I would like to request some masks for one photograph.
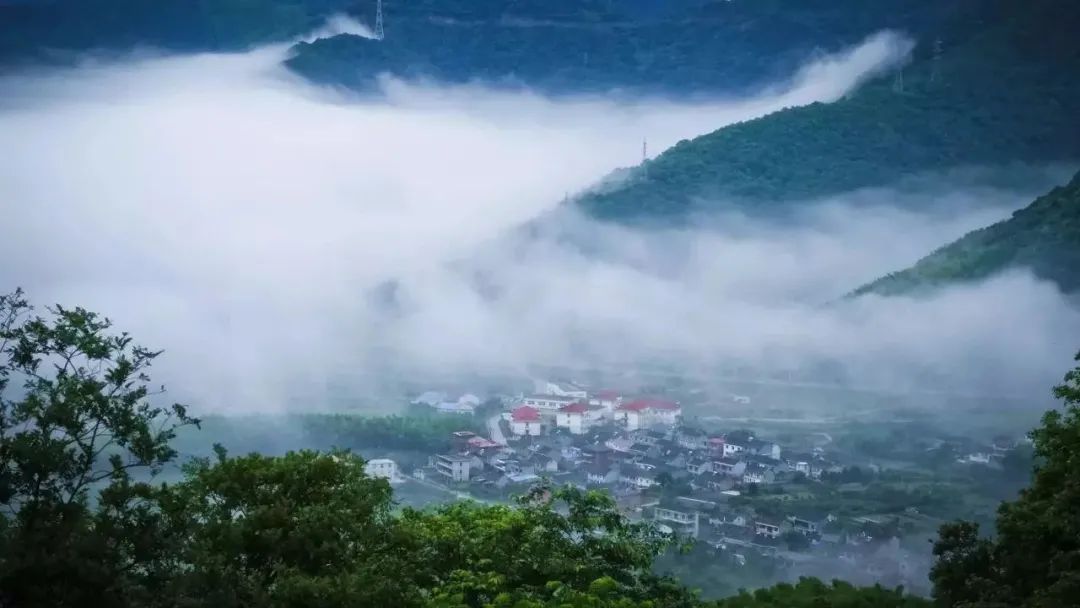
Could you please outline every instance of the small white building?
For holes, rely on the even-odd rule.
[[[617,406],[614,411],[614,420],[624,425],[626,429],[631,431],[649,427],[657,424],[672,425],[677,423],[682,413],[681,406],[676,402],[659,399],[637,399]]]
[[[536,408],[542,414],[553,414],[562,408],[578,401],[575,398],[566,396],[548,395],[537,394],[524,397],[521,401],[521,405],[525,405]]]
[[[527,436],[540,436],[543,432],[542,420],[538,409],[526,405],[513,409],[510,416],[511,430],[513,434],[520,437]]]
[[[640,489],[647,489],[657,484],[651,472],[637,466],[630,464],[623,464],[618,471],[623,481]]]
[[[583,387],[572,382],[556,382],[545,380],[534,380],[534,389],[537,394],[553,396],[568,397],[574,400],[584,400],[588,398],[587,390]]]
[[[754,522],[755,534],[757,535],[775,539],[781,535],[782,528],[780,524],[768,521],[759,520]]]
[[[723,443],[723,457],[730,457],[745,451],[745,446],[740,445],[728,442]]]
[[[372,459],[365,462],[365,472],[369,477],[386,479],[392,482],[398,480],[398,468],[396,462],[390,459]]]
[[[583,402],[565,405],[556,414],[556,427],[566,429],[572,434],[578,435],[583,434],[595,425],[601,422],[603,417],[603,409],[599,406],[592,406]]]
[[[746,467],[742,477],[743,484],[769,484],[773,483],[775,476],[774,472],[769,469],[756,464],[753,464]]]
[[[454,400],[446,400],[438,403],[433,406],[436,410],[442,413],[447,413],[467,415],[474,415],[481,402],[477,396],[470,394],[465,394]]]

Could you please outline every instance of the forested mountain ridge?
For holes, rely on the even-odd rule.
[[[1029,268],[1037,277],[1055,282],[1064,292],[1080,291],[1080,172],[1068,184],[1057,188],[1015,213],[1008,219],[973,232],[925,257],[910,268],[890,274],[855,290],[854,295],[870,294],[891,295],[912,292],[951,283],[981,279],[1013,267]]]
[[[681,2],[607,2],[602,0],[549,2],[498,0],[464,3],[453,0],[429,0],[419,3],[385,0],[386,39],[379,41],[348,34],[296,45],[289,67],[314,81],[361,90],[374,90],[379,73],[453,83],[475,82],[526,87],[550,94],[623,92],[679,96],[734,91],[784,79],[814,54],[841,50],[884,28],[923,32],[935,29],[955,7],[956,1],[887,0],[871,3],[849,0],[727,2],[722,0],[685,0]],[[357,17],[372,23],[373,0],[355,7]]]
[[[907,176],[967,166],[996,166],[1016,162],[1039,163],[1080,158],[1080,81],[1074,77],[1080,69],[1080,4],[1063,0],[1037,0],[1020,4],[999,0],[979,0],[968,5],[938,37],[920,39],[911,62],[898,78],[883,78],[834,103],[793,108],[725,128],[679,144],[633,171],[617,185],[581,195],[579,202],[594,217],[622,221],[661,218],[671,220],[716,207],[719,201],[750,210],[776,210],[777,203],[805,200],[865,187],[889,185]]]
[[[329,15],[346,10],[355,0],[0,0],[0,68],[27,63],[68,63],[84,52],[125,52],[142,48],[155,48],[170,51],[230,51],[275,41],[287,40],[318,28]]]

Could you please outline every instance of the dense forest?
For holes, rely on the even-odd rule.
[[[477,82],[529,88],[551,94],[611,93],[660,94],[671,96],[700,95],[746,89],[788,77],[811,56],[848,47],[879,29],[894,28],[920,33],[934,29],[957,3],[891,0],[870,3],[848,0],[830,2],[778,0],[763,2],[698,1],[694,2],[531,2],[500,0],[465,3],[441,0],[416,3],[386,0],[386,38],[380,41],[346,35],[297,45],[288,66],[315,81],[364,90],[375,89],[377,75],[384,72],[405,77],[455,83]],[[370,24],[373,7],[363,10]]]
[[[673,578],[652,573],[654,560],[678,542],[649,524],[628,521],[605,493],[539,485],[510,506],[460,502],[432,509],[396,509],[388,482],[366,476],[362,460],[346,451],[231,456],[219,445],[213,457],[188,459],[182,480],[163,484],[152,477],[179,457],[172,444],[181,429],[201,426],[184,405],[159,406],[161,395],[150,383],[149,368],[160,353],[136,345],[128,334],[114,333],[108,320],[84,309],[55,307],[36,315],[20,291],[0,297],[0,606],[268,606],[420,606],[446,608],[814,608],[1045,607],[1070,605],[1079,592],[1080,568],[1074,556],[1080,543],[1080,412],[1080,366],[1055,391],[1065,409],[1049,411],[1032,435],[1037,465],[1033,485],[999,509],[996,539],[981,538],[976,524],[961,522],[945,525],[934,549],[937,561],[932,573],[935,603],[894,590],[807,579],[708,602]]]
[[[1080,4],[1066,0],[1037,0],[1021,3],[1002,0],[971,1],[935,37],[921,39],[910,64],[896,77],[878,80],[837,102],[784,110],[762,118],[734,125],[679,144],[618,180],[580,198],[581,207],[596,217],[621,221],[652,219],[685,220],[689,214],[735,204],[744,210],[774,212],[785,202],[805,200],[865,187],[890,185],[910,175],[961,167],[1068,161],[1080,157],[1080,81],[1074,75],[1080,72]]]
[[[425,0],[418,2],[385,0],[386,38],[381,42],[347,34],[296,45],[288,63],[293,70],[314,81],[372,91],[379,73],[457,83],[478,82],[527,87],[549,93],[648,93],[675,96],[729,92],[787,77],[809,57],[846,47],[885,27],[919,34],[933,32],[960,1],[882,0],[871,4],[857,0],[768,0],[749,2],[718,0],[554,0]],[[286,41],[317,29],[330,14],[345,14],[373,27],[376,0],[0,0],[0,68],[27,62],[70,62],[82,51],[121,52],[150,47],[168,50],[236,50],[271,41]]]
[[[1080,172],[1068,184],[1057,188],[1015,213],[1008,219],[971,233],[923,258],[910,268],[890,274],[856,290],[853,295],[869,294],[890,295],[913,292],[951,283],[982,279],[1001,271],[1014,267],[1028,268],[1039,278],[1052,281],[1066,292],[1080,290]]]

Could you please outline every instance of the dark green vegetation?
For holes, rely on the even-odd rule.
[[[177,455],[170,445],[178,428],[199,425],[182,406],[151,407],[147,371],[157,353],[137,347],[126,334],[111,335],[109,322],[83,309],[54,309],[44,318],[33,316],[19,292],[0,300],[0,603],[15,606],[351,606],[659,608],[664,607],[822,607],[911,608],[929,606],[929,602],[892,590],[806,580],[709,602],[672,579],[652,574],[652,563],[671,543],[649,525],[628,522],[605,494],[539,486],[510,507],[459,503],[429,510],[395,509],[389,484],[365,475],[362,460],[344,451],[230,457],[223,449],[184,464],[184,480],[170,484],[137,480],[171,462]],[[936,598],[941,606],[1065,606],[1075,597],[1079,570],[1074,556],[1080,543],[1080,482],[1080,368],[1070,373],[1056,394],[1066,402],[1066,412],[1050,412],[1032,435],[1039,464],[1034,485],[999,511],[997,541],[978,539],[975,525],[960,522],[943,528],[934,575]]]
[[[1003,503],[998,510],[995,540],[980,537],[978,526],[967,521],[944,526],[934,549],[937,561],[931,576],[935,586],[935,597],[942,605],[975,608],[998,606],[1041,607],[1074,606],[1080,596],[1080,471],[1076,464],[1080,459],[1080,371],[1079,367],[1066,374],[1065,383],[1055,388],[1054,395],[1065,403],[1064,411],[1053,410],[1044,415],[1041,426],[1031,433],[1038,462],[1033,483],[1015,501]]]
[[[385,0],[386,36],[382,42],[349,35],[299,44],[287,65],[312,80],[363,90],[374,89],[378,73],[456,83],[478,82],[531,88],[552,94],[630,92],[678,96],[739,90],[785,78],[815,53],[840,50],[885,27],[920,32],[933,29],[956,3],[903,0],[881,0],[871,3],[854,0],[776,0],[745,2],[717,0],[684,0],[672,2],[575,0],[549,2],[502,0],[430,0],[418,3],[399,0]],[[370,24],[374,14],[374,0],[366,0],[353,10]]]
[[[234,50],[272,41],[283,40],[308,32],[321,25],[326,15],[354,4],[351,0],[8,0],[0,2],[0,63],[39,62],[68,62],[81,51],[125,51],[148,47],[181,51],[204,50]]]
[[[1015,213],[1009,219],[971,233],[923,258],[912,267],[883,277],[854,291],[856,296],[871,293],[890,295],[913,292],[955,282],[978,280],[1012,267],[1030,268],[1038,278],[1052,281],[1069,293],[1080,289],[1080,172],[1068,184],[1057,188]]]
[[[783,201],[798,201],[866,187],[891,185],[910,175],[968,166],[1000,166],[1015,162],[1038,163],[1080,159],[1080,81],[1074,76],[1080,72],[1080,4],[1067,0],[1034,0],[1028,3],[1005,0],[973,0],[937,34],[920,38],[911,64],[904,69],[902,89],[891,77],[872,82],[841,101],[784,110],[759,119],[733,125],[677,145],[628,175],[616,184],[582,196],[579,204],[594,217],[622,221],[653,219],[684,221],[690,214],[716,209],[722,202],[747,211],[777,211]]]

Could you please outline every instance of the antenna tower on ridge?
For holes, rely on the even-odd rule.
[[[384,38],[383,12],[382,5],[382,0],[377,0],[377,8],[374,34],[376,39],[382,41]]]
[[[941,38],[936,38],[933,49],[932,70],[930,80],[931,84],[937,82],[940,76],[940,66],[942,51],[942,42]]]
[[[647,151],[647,139],[643,138],[642,149],[642,161],[643,165],[647,160],[648,158]]]

